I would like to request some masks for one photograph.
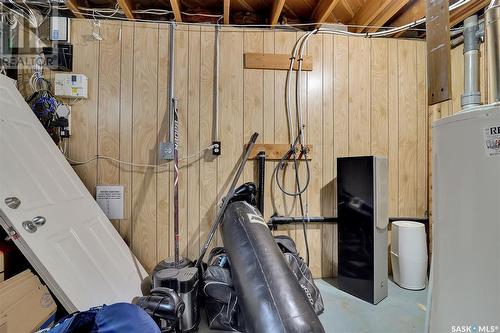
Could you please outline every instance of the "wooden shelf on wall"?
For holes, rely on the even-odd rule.
[[[260,152],[265,152],[267,160],[281,160],[284,155],[288,152],[290,148],[290,144],[255,144],[250,154],[248,159],[255,159]],[[307,150],[308,152],[307,159],[310,160],[312,159],[312,145],[307,145]],[[304,159],[304,155],[300,155],[300,159]]]
[[[244,53],[244,69],[257,69],[280,70],[288,70],[290,65],[290,54],[257,53]],[[313,67],[312,56],[305,55],[303,59],[302,68],[303,71],[312,71]],[[298,62],[296,61],[294,65],[294,70],[298,70]]]

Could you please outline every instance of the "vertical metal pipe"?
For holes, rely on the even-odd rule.
[[[480,105],[479,76],[479,55],[480,39],[478,35],[479,28],[477,15],[473,15],[464,21],[464,30],[463,34],[464,38],[464,93],[461,98],[461,103],[462,109],[468,108],[468,107]]]
[[[174,83],[175,53],[175,22],[170,22],[169,39],[169,75],[168,90],[169,120],[170,124],[169,129],[169,142],[174,142],[174,115],[176,104],[174,94]]]
[[[488,65],[489,68],[488,73],[488,101],[491,103],[500,101],[500,39],[500,0],[492,0],[485,13],[486,44]]]
[[[218,23],[215,27],[215,34],[214,57],[214,71],[213,94],[213,112],[214,116],[213,123],[214,121],[213,128],[213,142],[219,142],[219,91],[220,57],[220,26]]]
[[[265,163],[266,157],[265,152],[260,152],[257,156],[258,162],[258,193],[257,200],[258,198],[257,207],[263,216],[264,214],[264,200],[265,178]]]

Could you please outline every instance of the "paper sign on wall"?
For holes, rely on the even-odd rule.
[[[124,191],[124,186],[96,186],[96,200],[98,204],[106,215],[110,220],[119,219],[124,219],[123,213],[124,209],[123,207]]]
[[[486,152],[487,152],[488,156],[500,156],[500,126],[492,126],[484,129],[484,136]]]

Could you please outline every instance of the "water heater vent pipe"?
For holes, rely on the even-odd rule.
[[[480,105],[481,103],[481,97],[479,89],[479,51],[481,38],[479,32],[478,18],[476,14],[464,20],[464,29],[463,33],[464,39],[464,93],[461,98],[461,103],[462,109]]]

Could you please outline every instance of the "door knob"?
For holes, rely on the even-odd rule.
[[[12,209],[16,209],[20,206],[21,202],[18,197],[9,197],[4,200],[4,201],[7,206]]]
[[[42,216],[37,216],[32,219],[33,224],[37,226],[42,226],[46,223],[46,219]]]
[[[31,221],[24,221],[22,224],[23,228],[30,233],[33,233],[37,231],[37,226]]]

